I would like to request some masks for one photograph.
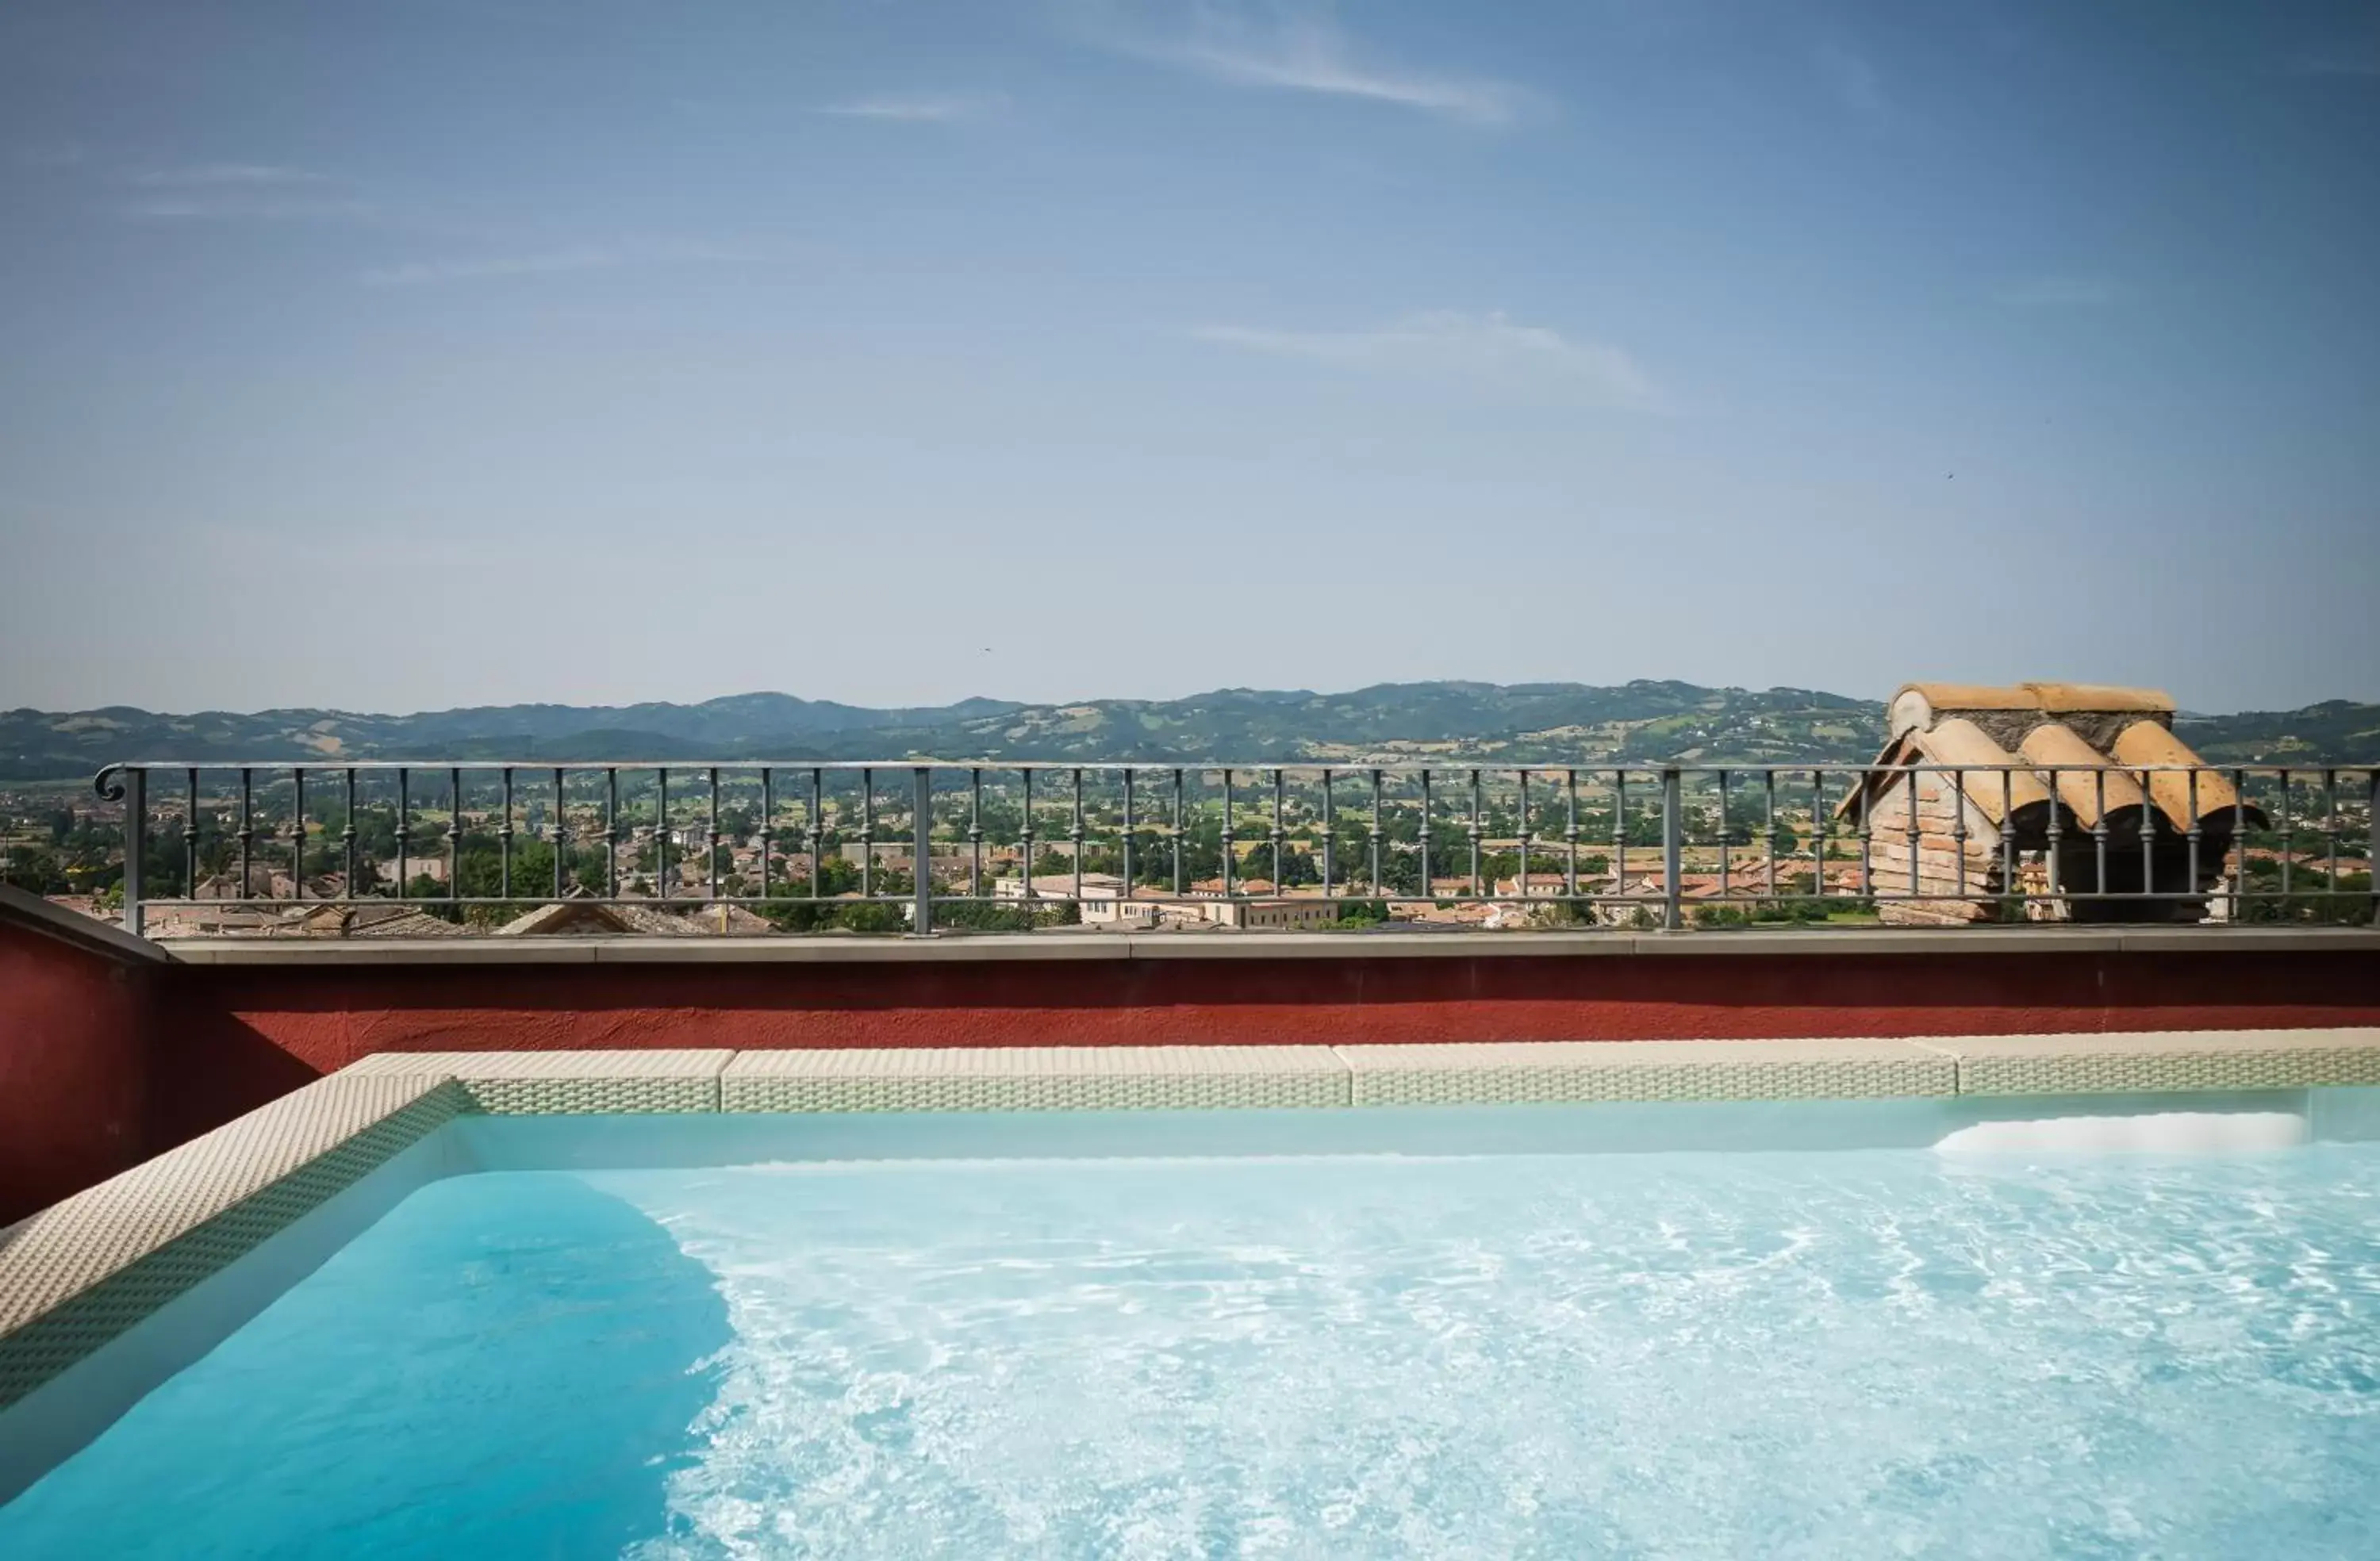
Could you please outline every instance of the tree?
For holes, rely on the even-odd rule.
[[[899,906],[879,901],[842,902],[836,923],[847,930],[868,933],[889,933],[902,931],[907,924]]]
[[[960,928],[976,931],[1020,932],[1031,930],[1035,923],[1033,914],[1012,906],[974,902],[936,906],[934,914],[935,926],[939,928]]]
[[[0,880],[36,894],[52,894],[70,892],[70,884],[55,855],[50,851],[23,845],[10,847],[6,856],[5,871],[0,871]]]

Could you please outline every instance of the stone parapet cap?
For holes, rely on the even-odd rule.
[[[2380,929],[2306,926],[2120,927],[2033,926],[1941,929],[1909,927],[1749,928],[1683,931],[1256,932],[1216,934],[1064,932],[872,938],[780,937],[775,938],[476,939],[182,939],[162,946],[172,962],[193,965],[286,966],[902,963],[1166,960],[1460,959],[1585,956],[1689,957],[1706,955],[1805,956],[2098,954],[2196,952],[2358,951],[2380,954]]]

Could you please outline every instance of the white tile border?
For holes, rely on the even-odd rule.
[[[5,1408],[358,1180],[470,1106],[448,1074],[327,1077],[0,1231],[0,1410]]]
[[[1948,1096],[1957,1093],[1955,1061],[1899,1040],[1835,1039],[1783,1042],[1683,1041],[1463,1044],[1336,1047],[1353,1072],[1353,1104],[1363,1106],[1862,1099]]]
[[[469,1096],[473,1109],[491,1114],[551,1114],[714,1113],[721,1109],[719,1077],[735,1054],[725,1048],[665,1048],[650,1050],[582,1050],[491,1052],[381,1053],[352,1065],[339,1076],[444,1076],[454,1078]]]
[[[1000,1111],[1343,1107],[1352,1104],[1350,1069],[1333,1048],[1318,1047],[1138,1047],[952,1048],[759,1051],[739,1054],[722,1075],[722,1110],[739,1112],[831,1111]]]

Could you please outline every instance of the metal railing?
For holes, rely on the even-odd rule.
[[[2229,920],[2372,922],[2380,770],[2372,766],[1828,766],[990,763],[901,760],[871,764],[439,762],[108,766],[93,782],[102,802],[123,805],[123,921],[137,933],[170,911],[179,927],[299,931],[325,908],[492,924],[565,902],[650,912],[733,906],[788,930],[940,931],[1075,926],[1220,927],[1616,925],[1678,929],[1762,921]]]

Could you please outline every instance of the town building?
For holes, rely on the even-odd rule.
[[[1888,740],[1876,761],[1834,810],[1838,823],[1867,840],[1876,914],[1888,924],[1946,925],[2000,919],[2010,896],[2022,892],[2027,918],[2102,922],[2200,921],[2235,834],[2264,824],[2263,815],[2172,732],[2173,700],[2157,691],[2051,683],[2009,685],[1905,684],[1888,706]]]

